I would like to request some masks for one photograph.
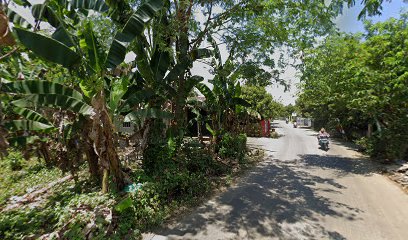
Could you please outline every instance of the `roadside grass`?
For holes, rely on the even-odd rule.
[[[35,158],[28,160],[20,159],[21,163],[21,169],[17,170],[12,170],[11,165],[6,159],[0,160],[0,209],[4,207],[8,199],[13,196],[19,196],[24,194],[28,192],[31,192],[42,187],[43,185],[56,180],[62,177],[62,173],[59,169],[55,168],[47,168],[44,164],[40,162]]]

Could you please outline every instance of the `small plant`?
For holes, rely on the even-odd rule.
[[[247,138],[245,134],[234,135],[230,133],[225,133],[222,138],[220,145],[219,153],[222,158],[228,158],[237,159],[241,163],[244,159],[246,151],[246,146]]]
[[[3,159],[3,160],[7,167],[8,167],[13,171],[17,171],[22,169],[24,165],[25,161],[25,160],[21,152],[20,151],[12,150],[8,152],[10,153]]]

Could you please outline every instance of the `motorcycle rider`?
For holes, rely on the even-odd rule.
[[[321,128],[321,129],[318,134],[317,136],[318,140],[321,138],[328,138],[331,136],[326,132],[325,128]]]

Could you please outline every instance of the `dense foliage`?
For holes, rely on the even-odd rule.
[[[243,99],[247,100],[251,104],[252,108],[260,114],[262,118],[269,119],[275,119],[279,117],[284,116],[284,111],[285,107],[280,103],[274,100],[272,94],[268,93],[264,87],[248,85],[249,86],[243,86],[242,91]]]
[[[246,135],[240,134],[241,124],[258,113],[266,118],[277,117],[281,107],[265,91],[265,87],[276,82],[284,84],[276,68],[286,65],[281,58],[277,63],[273,56],[276,49],[286,47],[293,56],[313,44],[316,38],[332,31],[334,18],[340,13],[345,1],[335,0],[325,4],[321,1],[273,0],[190,0],[119,0],[48,0],[40,3],[27,0],[0,0],[0,154],[5,177],[0,184],[11,188],[1,193],[0,203],[3,210],[0,219],[0,238],[8,239],[30,237],[85,239],[130,239],[139,237],[141,231],[161,222],[167,217],[173,206],[201,196],[210,190],[216,182],[246,163]],[[204,144],[198,130],[199,141],[186,138],[188,109],[194,112],[198,126],[205,126],[212,135],[212,142]],[[214,78],[204,85],[202,76],[192,75],[191,70],[196,61],[209,63]],[[366,1],[361,16],[377,13],[383,0]],[[36,20],[30,24],[14,7],[24,8]],[[119,133],[125,123],[132,123],[133,129],[129,135]],[[224,60],[219,48],[220,43],[225,45],[229,56]],[[203,101],[198,101],[196,90],[207,98]],[[133,142],[123,148],[119,142]],[[15,195],[21,195],[15,201],[9,197]],[[28,187],[30,194],[22,196]],[[354,1],[348,0],[348,5],[354,5]],[[57,184],[50,187],[46,183]]]
[[[305,113],[309,113],[315,118],[317,127],[326,126],[331,126],[334,130],[343,128],[348,138],[359,140],[372,156],[382,156],[389,159],[403,157],[407,149],[406,140],[408,136],[407,128],[408,104],[408,74],[407,49],[408,29],[407,25],[408,15],[404,14],[398,19],[391,19],[384,22],[374,24],[370,22],[365,23],[366,33],[357,35],[334,34],[325,39],[318,47],[305,50],[302,83],[302,92],[299,97],[298,104]]]

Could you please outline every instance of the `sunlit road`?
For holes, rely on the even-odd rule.
[[[237,184],[221,194],[214,197],[175,224],[145,235],[144,239],[284,239],[362,239],[373,240],[377,239],[402,240],[408,239],[408,196],[393,183],[386,178],[376,173],[378,168],[369,161],[364,159],[351,149],[336,143],[331,143],[327,153],[319,149],[314,131],[299,128],[295,129],[283,122],[277,122],[277,131],[284,135],[278,139],[258,138],[249,138],[248,147],[264,149],[267,155],[264,161],[242,178]]]

